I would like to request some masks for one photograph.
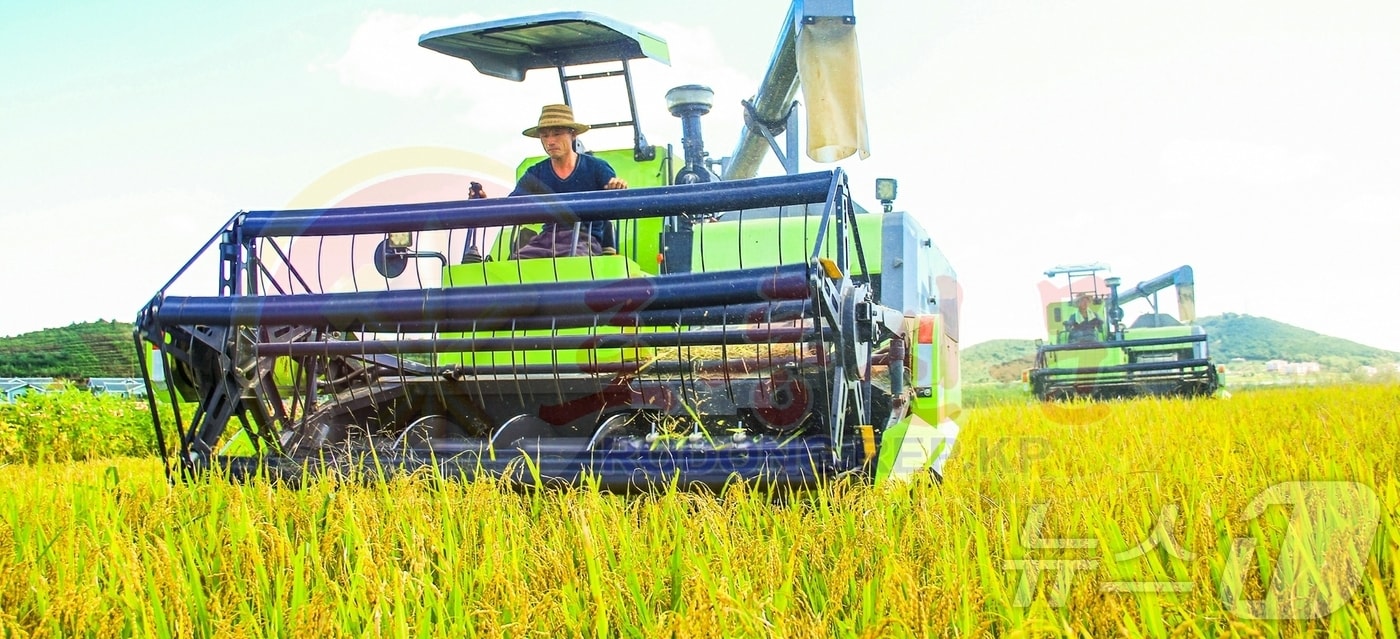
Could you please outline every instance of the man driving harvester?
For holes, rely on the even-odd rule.
[[[516,184],[510,196],[566,193],[627,188],[627,184],[606,161],[587,154],[578,153],[575,144],[578,135],[589,130],[591,126],[575,122],[571,107],[562,103],[543,106],[537,125],[522,131],[525,136],[539,139],[548,158],[529,167]],[[616,240],[612,224],[604,219],[571,226],[548,222],[543,225],[541,232],[517,249],[513,257],[528,258],[581,255],[616,255]]]
[[[1095,300],[1093,294],[1083,293],[1076,298],[1077,311],[1070,316],[1065,325],[1070,334],[1070,342],[1075,343],[1099,341],[1099,331],[1102,326],[1102,321],[1092,309],[1092,305]]]

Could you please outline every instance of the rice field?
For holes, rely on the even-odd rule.
[[[837,484],[799,495],[775,496],[737,484],[721,494],[672,493],[627,498],[586,490],[517,492],[488,481],[467,484],[410,478],[368,485],[323,480],[300,490],[216,483],[168,486],[157,461],[90,450],[78,455],[53,442],[40,457],[9,451],[0,472],[0,636],[309,637],[539,637],[1318,636],[1396,637],[1400,610],[1400,417],[1400,385],[1368,385],[1252,391],[1217,400],[1154,400],[1049,406],[1009,401],[963,412],[963,431],[943,483]],[[72,442],[110,431],[75,420],[47,436]],[[14,413],[0,411],[0,444],[17,441]]]

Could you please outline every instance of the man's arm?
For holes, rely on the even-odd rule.
[[[514,196],[538,194],[544,192],[541,184],[528,171],[520,178],[512,192],[508,196]]]
[[[626,189],[628,184],[616,175],[615,171],[608,162],[594,156],[587,156],[597,164],[598,182],[602,184],[601,189],[607,190]],[[614,223],[610,220],[601,221],[602,231],[599,240],[600,247],[608,254],[615,254],[617,250],[617,243]]]
[[[508,196],[534,195],[551,193],[553,191],[548,188],[540,177],[538,173],[542,164],[548,164],[547,160],[541,163],[538,163],[527,168],[518,181],[514,189]]]

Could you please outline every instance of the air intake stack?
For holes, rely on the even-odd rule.
[[[701,130],[700,118],[709,112],[713,104],[714,93],[710,88],[699,85],[682,85],[669,90],[666,95],[667,108],[672,115],[682,120],[682,144],[684,152],[685,165],[675,178],[676,184],[689,184],[709,182],[713,178],[705,166],[706,155]]]

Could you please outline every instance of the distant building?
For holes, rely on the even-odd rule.
[[[129,398],[146,396],[146,390],[143,380],[134,378],[88,378],[87,383],[88,389],[96,395],[115,395]]]
[[[1367,377],[1372,377],[1383,372],[1389,373],[1390,372],[1400,373],[1400,363],[1393,363],[1391,364],[1383,365],[1379,367],[1366,365],[1360,367],[1360,371],[1364,373]]]
[[[42,393],[47,392],[55,386],[55,379],[50,377],[42,378],[8,378],[0,379],[0,393],[3,393],[3,402],[12,404],[16,398],[29,392],[35,392]]]
[[[1321,368],[1320,364],[1316,362],[1291,362],[1284,360],[1269,360],[1265,366],[1266,372],[1273,372],[1286,375],[1306,375],[1320,372]]]

